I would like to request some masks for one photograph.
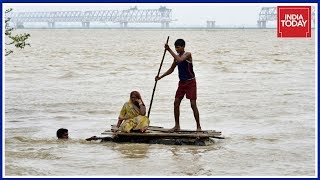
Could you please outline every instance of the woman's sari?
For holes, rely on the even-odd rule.
[[[134,117],[126,120],[124,120],[124,122],[120,125],[119,129],[120,131],[129,133],[132,130],[139,130],[143,131],[147,129],[150,123],[150,120],[145,116],[139,114],[140,110],[129,100],[129,102],[126,102],[121,109],[119,117],[124,117],[122,118],[130,117]]]

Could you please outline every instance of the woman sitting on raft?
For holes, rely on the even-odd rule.
[[[137,130],[141,132],[145,132],[150,124],[150,120],[145,116],[146,112],[146,108],[142,100],[140,93],[136,91],[132,91],[130,94],[130,98],[129,101],[124,104],[122,108],[119,116],[118,119],[117,127],[118,127],[120,131],[129,133],[132,130]]]

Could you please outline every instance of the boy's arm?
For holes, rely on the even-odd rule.
[[[165,48],[165,49],[169,51],[169,53],[173,56],[177,63],[181,62],[185,60],[190,59],[191,55],[191,53],[189,52],[187,52],[181,56],[179,56],[171,50],[171,49],[166,43]]]
[[[174,60],[171,66],[164,74],[160,76],[156,76],[155,79],[157,81],[170,74],[173,72],[176,66],[176,61]]]

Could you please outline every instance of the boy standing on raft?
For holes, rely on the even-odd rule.
[[[193,72],[192,56],[190,52],[185,52],[184,47],[185,49],[185,41],[182,39],[177,39],[174,44],[177,54],[174,53],[170,48],[168,44],[165,44],[165,49],[171,54],[174,59],[171,66],[164,74],[160,76],[156,76],[155,79],[157,81],[170,74],[174,71],[175,67],[178,66],[179,76],[179,80],[178,88],[175,95],[174,108],[175,125],[172,129],[172,131],[180,131],[179,115],[180,117],[180,106],[181,102],[185,94],[187,99],[190,99],[191,108],[192,108],[195,120],[196,120],[197,131],[201,131],[200,119],[199,118],[199,113],[196,102],[197,96],[197,91],[195,75],[194,70]]]

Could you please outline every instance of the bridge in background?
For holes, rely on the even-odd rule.
[[[48,28],[55,28],[57,22],[77,22],[81,23],[83,28],[89,28],[91,22],[96,22],[107,23],[105,22],[119,23],[121,28],[126,28],[128,25],[128,23],[160,23],[162,28],[168,28],[170,23],[172,22],[172,10],[165,7],[166,6],[162,6],[158,9],[141,9],[141,10],[136,7],[131,8],[127,10],[105,10],[83,11],[62,11],[40,12],[11,12],[7,15],[10,19],[10,22],[14,23],[15,27],[20,28],[24,28],[24,23],[35,22],[35,23],[44,22],[48,23]]]
[[[266,28],[267,22],[270,21],[276,21],[277,19],[277,7],[262,7],[260,12],[259,14],[259,18],[257,22],[258,28]],[[313,20],[313,24],[315,24],[315,9],[312,5],[311,7],[312,10],[311,15],[312,16],[311,19]]]

